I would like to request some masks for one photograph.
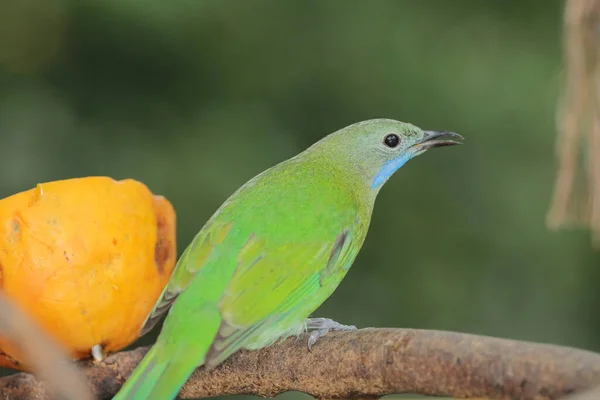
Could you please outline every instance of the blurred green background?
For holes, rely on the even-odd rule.
[[[405,120],[427,129],[448,129],[465,135],[464,146],[432,152],[406,165],[381,191],[367,240],[347,279],[316,314],[361,327],[411,327],[449,330],[559,344],[600,351],[599,254],[591,249],[587,231],[549,232],[544,225],[555,175],[555,108],[561,88],[562,1],[554,0],[375,0],[371,1],[325,0],[1,0],[0,5],[0,197],[4,197],[44,181],[91,175],[138,179],[172,202],[178,214],[178,251],[183,249],[214,211],[234,190],[263,169],[298,153],[328,133],[360,120],[381,117]]]

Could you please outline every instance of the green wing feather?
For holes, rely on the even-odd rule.
[[[271,330],[281,322],[287,320],[292,314],[296,314],[290,325],[281,327],[283,331],[292,330],[305,320],[311,312],[330,295],[340,281],[359,250],[351,246],[350,236],[350,228],[346,228],[336,237],[325,243],[315,242],[301,244],[297,243],[270,248],[264,239],[252,234],[238,255],[238,265],[227,286],[219,304],[222,321],[204,361],[206,368],[211,368],[219,364],[239,349],[246,347],[262,335],[266,331]],[[275,334],[270,339],[276,339],[280,336]],[[284,268],[287,273],[278,273]],[[278,255],[286,255],[284,259]]]
[[[223,241],[227,235],[232,225],[230,221],[223,223],[215,220],[208,223],[198,234],[184,252],[177,263],[168,283],[163,290],[153,309],[147,317],[140,334],[142,336],[151,330],[161,318],[169,309],[179,294],[189,286],[200,269]]]

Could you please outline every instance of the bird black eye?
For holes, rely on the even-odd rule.
[[[385,136],[384,140],[384,144],[388,147],[393,148],[397,147],[400,143],[400,139],[398,135],[394,134],[389,134]]]

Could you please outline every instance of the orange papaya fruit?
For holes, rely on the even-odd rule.
[[[42,328],[77,359],[90,357],[93,347],[106,353],[115,352],[131,344],[138,338],[144,322],[169,279],[176,261],[176,218],[174,209],[165,197],[153,194],[143,183],[130,179],[116,181],[108,177],[83,177],[38,184],[35,188],[0,199],[0,288],[6,296],[39,323]],[[29,371],[18,348],[0,337],[0,366]]]

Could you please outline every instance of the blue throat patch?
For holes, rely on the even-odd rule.
[[[393,173],[397,171],[401,167],[409,160],[412,158],[412,154],[407,152],[391,160],[384,164],[378,172],[373,179],[371,187],[373,189],[375,189],[387,181]]]

